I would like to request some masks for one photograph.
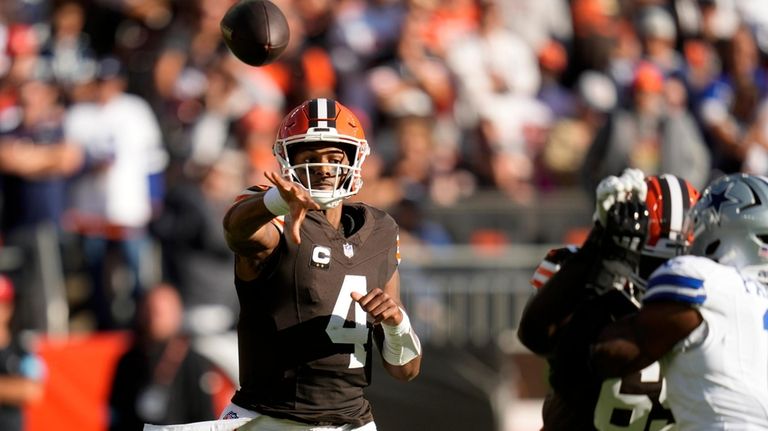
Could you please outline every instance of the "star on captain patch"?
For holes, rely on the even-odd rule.
[[[348,258],[352,258],[354,255],[354,250],[352,244],[348,243],[344,243],[346,244],[343,244],[343,251],[344,255]]]

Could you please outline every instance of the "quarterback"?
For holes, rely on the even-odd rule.
[[[308,99],[283,118],[273,150],[282,173],[266,173],[272,187],[252,187],[237,200],[223,220],[227,242],[236,255],[235,284],[241,307],[238,329],[240,386],[221,418],[254,418],[243,428],[252,430],[297,429],[376,430],[372,410],[362,391],[371,380],[372,343],[376,343],[388,373],[404,382],[413,379],[420,370],[421,346],[400,301],[398,228],[394,220],[383,211],[362,203],[344,203],[362,187],[361,167],[369,151],[361,123],[349,109],[332,99]]]

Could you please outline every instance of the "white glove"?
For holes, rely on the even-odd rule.
[[[620,177],[612,175],[605,178],[598,184],[596,191],[596,207],[593,216],[593,221],[598,221],[602,226],[606,226],[606,215],[608,211],[615,203],[626,201],[628,196],[636,195],[642,201],[646,200],[647,190],[647,186],[644,180],[644,174],[640,169],[626,168]]]
[[[627,195],[633,195],[638,197],[640,201],[645,201],[647,194],[647,185],[645,182],[645,175],[641,170],[627,167],[619,178],[625,184],[625,191]]]

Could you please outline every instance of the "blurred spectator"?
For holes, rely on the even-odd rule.
[[[196,0],[187,2],[178,9],[178,14],[163,37],[153,67],[154,85],[159,99],[154,105],[165,134],[168,147],[173,153],[185,148],[187,128],[196,121],[203,107],[202,102],[209,84],[207,75],[210,67],[217,65],[228,52],[223,40],[219,24],[220,20],[233,0]]]
[[[83,162],[83,152],[79,146],[65,140],[63,132],[64,107],[60,101],[60,93],[45,62],[37,61],[31,75],[19,86],[17,104],[6,107],[0,114],[0,192],[4,202],[13,204],[3,206],[0,235],[7,246],[20,248],[26,261],[20,269],[11,274],[18,289],[18,311],[14,319],[18,328],[45,331],[50,330],[49,324],[66,325],[66,316],[63,322],[48,322],[47,303],[55,299],[53,295],[63,296],[64,286],[60,249],[60,221],[66,202],[66,180],[79,169]],[[57,331],[67,330],[58,326]]]
[[[280,119],[278,110],[265,106],[255,106],[236,123],[236,135],[239,139],[240,146],[248,160],[247,179],[247,184],[261,184],[267,181],[264,175],[265,172],[279,170],[280,168],[273,155],[273,147]]]
[[[507,193],[511,198],[521,201],[527,201],[531,194],[531,180],[533,176],[532,156],[535,150],[530,147],[529,133],[548,126],[551,116],[548,108],[536,99],[541,81],[539,66],[534,51],[505,27],[496,1],[480,1],[480,26],[476,32],[468,34],[449,51],[447,59],[449,67],[457,76],[459,92],[457,108],[466,121],[462,125],[469,130],[479,130],[482,146],[474,151],[477,155],[487,155],[479,160],[478,172],[489,172],[491,185]]]
[[[217,334],[233,329],[239,308],[235,291],[231,285],[231,273],[235,261],[221,233],[221,220],[235,198],[246,186],[245,180],[247,160],[240,151],[226,149],[213,161],[192,158],[187,164],[187,181],[177,183],[169,189],[163,207],[163,211],[150,225],[151,231],[159,241],[162,249],[164,279],[178,287],[187,316],[186,327],[193,335]]]
[[[573,37],[573,31],[568,0],[539,0],[535,1],[525,0],[504,0],[498,2],[506,27],[513,31],[516,35],[523,39],[530,48],[537,52],[553,40],[569,46]]]
[[[361,173],[364,186],[357,194],[350,198],[351,201],[357,201],[366,203],[387,210],[393,207],[402,197],[404,192],[397,178],[385,173],[386,166],[384,161],[380,155],[376,153],[372,153],[367,157]]]
[[[685,68],[683,58],[676,49],[677,43],[677,35],[676,24],[670,12],[663,7],[653,5],[638,9],[637,30],[642,47],[644,58],[658,67],[665,76],[681,73]]]
[[[240,137],[235,132],[236,123],[253,110],[252,100],[229,69],[223,60],[217,60],[206,67],[205,72],[206,83],[202,93],[194,99],[197,106],[194,118],[190,118],[186,126],[176,132],[178,139],[170,149],[173,165],[166,176],[169,182],[175,181],[179,175],[184,175],[178,171],[190,158],[199,163],[209,164],[217,159],[225,147],[236,147],[235,139]]]
[[[601,178],[619,173],[626,167],[638,168],[649,175],[669,173],[685,178],[698,188],[706,184],[710,173],[710,155],[694,120],[687,110],[685,87],[676,79],[665,80],[660,70],[651,63],[642,63],[636,70],[632,90],[632,105],[628,108],[620,108],[612,112],[607,121],[598,133],[588,152],[583,169],[587,179],[587,187],[593,190]]]
[[[527,96],[532,96],[537,93],[541,80],[539,68],[534,51],[504,26],[497,4],[494,0],[480,1],[480,25],[478,29],[465,35],[447,52],[446,58],[451,71],[457,76],[462,107],[481,116],[491,109],[488,105],[508,94]]]
[[[395,141],[397,148],[397,156],[392,168],[392,176],[397,179],[406,196],[422,199],[429,195],[429,191],[432,169],[432,153],[434,146],[431,123],[430,117],[412,116],[405,116],[398,119],[395,125]]]
[[[183,313],[181,300],[174,286],[160,283],[147,291],[139,306],[132,346],[120,358],[116,367],[109,399],[109,431],[140,430],[144,423],[163,425],[211,420],[216,418],[209,385],[212,367],[211,363],[192,348],[190,339],[181,332]]]
[[[605,74],[594,71],[586,71],[581,74],[577,83],[571,115],[556,119],[547,135],[546,141],[536,161],[538,187],[549,190],[564,187],[578,187],[581,179],[581,171],[585,158],[598,130],[603,126],[610,111],[616,107],[618,97],[615,85]]]
[[[619,17],[620,8],[618,0],[572,0],[570,4],[570,10],[573,22],[574,37],[573,42],[573,53],[570,65],[574,75],[583,70],[607,71],[612,53],[616,45],[618,34],[620,30]]]
[[[480,16],[479,4],[477,0],[445,0],[441,1],[429,0],[408,0],[409,14],[426,14],[428,20],[424,28],[425,33],[423,37],[430,52],[441,58],[446,58],[456,45],[468,34],[475,31],[478,27]]]
[[[43,361],[22,344],[17,332],[13,331],[10,324],[14,309],[14,288],[10,278],[0,275],[0,428],[4,431],[21,431],[26,429],[23,414],[23,405],[39,400],[43,394],[43,380],[45,376],[45,366]]]
[[[90,275],[91,293],[91,306],[96,315],[98,329],[108,329],[127,325],[132,317],[136,299],[154,271],[147,259],[151,244],[146,228],[162,196],[162,177],[167,161],[156,117],[145,100],[125,92],[125,75],[120,62],[112,57],[100,61],[98,76],[98,92],[99,112],[90,125],[97,130],[85,131],[88,135],[87,141],[81,143],[93,157],[90,168],[78,184],[85,189],[74,190],[76,199],[73,203],[77,210],[70,219],[74,229],[82,234],[84,258]],[[122,282],[124,286],[111,285],[114,278],[109,275],[115,268],[108,265],[108,255],[116,251],[120,258],[118,268],[127,268],[127,276]]]
[[[761,103],[757,113],[756,119],[752,124],[745,137],[745,143],[748,147],[741,171],[758,175],[768,175],[768,103],[764,99]]]
[[[282,92],[282,106],[296,106],[309,98],[334,97],[339,84],[337,72],[326,41],[329,26],[332,22],[334,2],[325,0],[315,1],[287,1],[280,4],[289,24],[291,35],[288,47],[275,62],[265,67],[251,70],[251,76],[258,80],[270,79]],[[267,85],[259,83],[260,87]]]
[[[537,54],[542,80],[538,91],[537,98],[545,104],[556,118],[569,117],[575,115],[577,102],[575,92],[563,84],[562,80],[562,76],[567,66],[568,62],[567,52],[563,45],[554,40],[550,40],[542,45]]]
[[[744,141],[751,123],[755,120],[759,103],[768,93],[768,72],[761,66],[759,53],[753,35],[747,27],[743,26],[737,29],[732,39],[722,46],[721,58],[723,66],[723,74],[709,86],[700,100],[697,109],[706,134],[710,141],[714,158],[714,167],[725,174],[740,171],[748,148],[748,143]]]
[[[400,31],[395,58],[372,68],[367,72],[367,84],[373,94],[376,109],[381,115],[377,116],[374,112],[367,112],[373,122],[373,128],[376,138],[373,143],[375,152],[380,155],[389,163],[393,163],[396,156],[396,148],[389,144],[388,134],[400,117],[411,116],[435,117],[435,127],[445,129],[456,128],[453,113],[454,102],[456,93],[452,75],[443,58],[437,56],[430,46],[427,37],[428,26],[431,14],[417,8],[412,8],[404,19]],[[458,152],[458,142],[446,139],[436,143],[440,146],[451,147]]]
[[[425,217],[422,203],[406,198],[397,203],[391,211],[400,228],[400,240],[403,245],[416,245],[445,246],[453,244],[453,240],[447,230],[438,223]]]
[[[80,80],[82,75],[91,73],[95,70],[96,64],[95,53],[91,46],[89,36],[83,32],[85,21],[85,13],[81,0],[63,0],[54,5],[51,21],[50,35],[41,48],[41,57],[51,65],[52,73],[59,86],[68,87],[73,83]]]
[[[367,117],[375,121],[375,99],[371,93],[367,80],[371,70],[384,63],[392,63],[396,56],[402,26],[405,20],[406,9],[403,2],[387,0],[376,0],[368,1],[352,0],[338,3],[334,10],[334,20],[328,31],[328,37],[324,44],[328,47],[334,66],[338,72],[338,97],[347,101],[345,105],[356,111],[360,110],[366,113]]]

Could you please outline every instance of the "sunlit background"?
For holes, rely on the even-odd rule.
[[[550,247],[582,241],[591,224],[594,187],[601,178],[632,166],[648,174],[673,173],[700,188],[724,172],[768,173],[768,115],[764,101],[768,86],[768,1],[748,0],[274,0],[288,18],[292,42],[277,62],[263,67],[246,66],[231,55],[221,39],[219,22],[232,0],[2,0],[0,6],[0,283],[15,289],[0,301],[16,306],[9,333],[39,360],[32,375],[43,385],[8,403],[21,406],[27,430],[107,430],[116,419],[108,403],[133,403],[146,417],[160,422],[188,407],[215,419],[237,385],[236,303],[232,258],[222,236],[221,219],[235,195],[249,185],[267,183],[262,173],[278,169],[271,148],[280,117],[303,100],[316,97],[337,98],[362,120],[373,152],[363,167],[365,186],[355,198],[388,211],[400,223],[402,298],[426,347],[421,376],[409,384],[394,383],[377,364],[368,394],[380,430],[445,430],[538,431],[541,401],[547,389],[545,364],[517,342],[516,325],[531,290],[529,276]],[[170,395],[141,389],[136,399],[119,399],[115,387],[147,379],[162,387],[178,377],[176,356],[193,352],[199,367],[182,368],[188,385]],[[148,352],[161,367],[149,367],[137,356],[117,363],[129,348],[181,332],[191,341],[171,352]]]

